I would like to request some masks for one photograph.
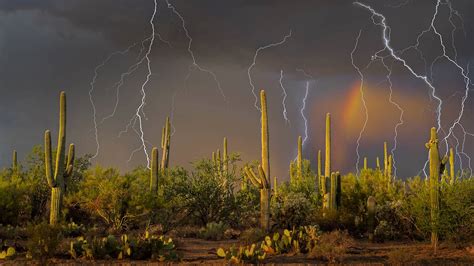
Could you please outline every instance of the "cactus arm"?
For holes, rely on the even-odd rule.
[[[51,140],[51,134],[49,130],[46,130],[45,133],[44,137],[45,161],[45,171],[48,184],[51,187],[56,187],[56,183],[52,175],[52,161]]]
[[[259,177],[261,181],[262,182],[260,182],[263,188],[263,189],[267,189],[271,187],[270,186],[269,182],[261,165],[258,166],[259,173]]]
[[[66,169],[64,176],[67,177],[71,176],[73,171],[75,156],[75,146],[74,144],[70,144],[68,154],[67,160]]]
[[[261,182],[256,176],[254,172],[248,167],[247,166],[244,168],[244,172],[248,180],[250,180],[253,185],[259,188],[262,186],[260,182]]]
[[[297,146],[297,151],[298,149],[297,158],[297,176],[298,182],[301,182],[302,180],[302,137],[300,136],[298,137]]]

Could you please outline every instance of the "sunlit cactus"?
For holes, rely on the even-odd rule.
[[[380,159],[378,156],[376,159],[376,166],[377,170],[380,170],[381,169],[380,164]]]
[[[19,171],[18,170],[18,166],[17,151],[15,150],[13,150],[12,159],[12,170],[15,172]]]
[[[437,131],[434,126],[431,130],[430,139],[426,146],[429,150],[430,174],[429,185],[430,183],[430,192],[431,226],[431,243],[435,253],[437,252],[438,244],[438,238],[439,216],[439,182],[440,176],[443,172],[448,158],[446,157],[441,160],[439,155]]]
[[[60,99],[60,105],[59,128],[58,140],[55,164],[53,173],[51,140],[51,134],[49,130],[46,129],[44,143],[45,141],[45,171],[48,184],[51,188],[51,195],[50,220],[50,224],[53,225],[57,224],[60,218],[60,211],[61,211],[63,195],[65,191],[65,178],[71,176],[73,169],[75,150],[74,144],[70,144],[67,160],[65,162],[66,124],[66,96],[65,92],[61,92]]]
[[[326,121],[325,142],[325,166],[324,183],[323,187],[326,187],[327,180],[329,180],[331,175],[331,122],[330,113],[326,113]],[[323,208],[330,208],[331,204],[331,194],[326,197],[327,196],[323,196]],[[325,194],[329,194],[328,193],[326,188]]]
[[[333,210],[337,210],[340,208],[341,204],[341,191],[342,193],[341,186],[341,176],[339,172],[332,172],[330,178],[330,182],[329,203],[329,208]]]
[[[227,146],[227,139],[228,138],[224,137],[223,142],[223,164],[222,168],[223,170],[223,174],[224,176],[228,176],[228,167],[229,162]]]
[[[388,174],[388,155],[387,142],[384,142],[384,176],[387,176]]]
[[[278,195],[278,181],[276,175],[273,179],[273,193],[276,198]]]
[[[298,138],[297,147],[298,145],[297,151],[298,149],[297,158],[297,175],[298,181],[296,182],[301,182],[303,179],[303,168],[302,149],[302,138],[300,135]]]
[[[391,184],[392,178],[393,161],[393,159],[392,155],[389,155],[387,161],[387,181],[390,185]]]
[[[452,184],[455,180],[455,161],[453,148],[450,148],[449,160],[450,170],[450,183]]]
[[[373,241],[374,240],[375,222],[375,215],[376,201],[374,197],[372,196],[370,196],[367,201],[367,219],[368,235],[369,241]]]
[[[258,175],[255,174],[251,168],[247,167],[244,168],[244,172],[248,180],[250,180],[253,185],[260,189],[260,225],[263,230],[268,231],[270,226],[270,199],[271,185],[269,179],[270,175],[269,156],[269,146],[268,148],[269,138],[268,125],[267,108],[265,91],[262,89],[260,93],[261,105],[261,163],[258,167]]]
[[[171,126],[169,117],[167,117],[166,120],[165,125],[162,130],[162,135],[161,146],[162,150],[161,171],[164,171],[163,172],[167,170],[169,166],[169,160],[170,146],[171,130]]]
[[[323,175],[322,174],[322,154],[321,150],[318,150],[318,157],[317,155],[318,164],[317,162],[318,167],[317,172],[318,170],[318,183],[320,195],[323,197],[326,192],[325,183],[324,185],[325,180]]]
[[[159,162],[158,164],[158,150],[155,146],[152,150],[152,156],[150,174],[150,191],[154,193],[156,193],[157,192],[158,184]]]
[[[364,157],[364,168],[362,169],[367,170],[368,168],[368,166],[367,157]]]

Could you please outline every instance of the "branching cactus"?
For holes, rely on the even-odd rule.
[[[435,253],[437,252],[438,244],[438,237],[439,215],[439,182],[440,176],[443,172],[448,159],[449,158],[445,157],[441,160],[439,155],[438,144],[437,130],[433,127],[431,130],[431,136],[429,142],[425,144],[429,150],[430,172],[430,177],[429,181],[430,187],[430,193],[431,215],[431,243]]]
[[[155,146],[152,151],[152,157],[150,173],[150,191],[154,193],[156,193],[157,192],[158,184],[159,162],[158,164],[158,150]]]
[[[169,117],[167,117],[166,120],[165,125],[162,130],[162,140],[161,142],[162,154],[161,169],[163,172],[167,170],[169,165],[170,142],[171,134],[171,126]]]
[[[260,189],[260,222],[262,230],[268,231],[270,226],[270,197],[271,187],[269,179],[270,179],[269,152],[269,138],[268,125],[267,108],[265,91],[262,89],[260,93],[261,107],[261,163],[258,167],[258,177],[251,169],[247,167],[244,168],[245,175],[249,181],[250,180],[253,185]]]
[[[51,195],[50,220],[50,224],[53,225],[57,224],[60,218],[60,211],[61,211],[63,195],[65,191],[65,179],[71,176],[73,169],[75,150],[74,144],[70,144],[67,161],[65,161],[66,126],[66,96],[65,92],[61,92],[60,99],[60,109],[58,142],[57,147],[56,158],[53,173],[51,141],[51,134],[49,130],[46,130],[45,135],[45,171],[48,184],[51,188]]]
[[[370,196],[367,201],[367,211],[368,218],[367,222],[368,230],[368,237],[371,242],[374,240],[375,222],[375,215],[376,201],[374,197],[372,196]]]

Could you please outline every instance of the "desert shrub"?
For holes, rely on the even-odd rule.
[[[263,230],[257,227],[253,228],[249,228],[243,231],[240,235],[239,240],[243,243],[247,245],[254,243],[260,242],[260,241],[264,240],[267,233]]]
[[[205,159],[194,164],[194,169],[190,176],[186,176],[179,180],[174,180],[173,185],[171,189],[181,203],[188,217],[189,221],[194,221],[197,225],[204,226],[210,222],[221,222],[228,223],[232,222],[231,218],[236,211],[237,206],[233,192],[234,184],[236,179],[235,172],[235,160],[231,160],[229,173],[225,176],[221,176],[218,172],[214,163],[210,160]]]
[[[281,195],[271,202],[272,218],[277,228],[288,229],[305,225],[309,224],[314,214],[314,207],[304,193],[298,192],[295,193],[291,191],[284,193],[282,191]]]
[[[230,223],[235,227],[248,228],[257,227],[259,223],[260,207],[259,209],[260,199],[260,194],[259,189],[254,186],[247,186],[246,189],[242,189],[236,192],[235,196],[236,206],[234,214],[231,219],[235,222]]]
[[[84,179],[81,183],[77,193],[71,196],[68,201],[72,201],[76,205],[88,212],[91,216],[101,221],[107,226],[115,230],[121,230],[128,227],[135,220],[143,216],[144,211],[144,207],[136,203],[141,201],[138,198],[146,195],[147,187],[143,179],[138,175],[120,175],[118,171],[114,169],[104,169],[98,166],[94,169],[86,172]]]
[[[353,240],[349,235],[347,231],[341,231],[338,230],[327,233],[323,233],[320,237],[317,245],[316,245],[309,251],[309,256],[315,258],[321,258],[330,262],[334,263],[341,259],[347,252],[349,247],[350,247],[354,244]]]
[[[457,179],[452,185],[441,181],[440,191],[440,195],[439,238],[451,241],[459,244],[468,243],[474,241],[474,178]],[[408,187],[407,196],[404,202],[401,214],[415,226],[417,234],[421,237],[427,239],[431,231],[430,211],[429,183],[418,176],[407,181]]]
[[[40,261],[43,263],[47,260],[51,258],[55,255],[60,244],[63,238],[62,231],[59,226],[52,226],[46,223],[47,222],[43,222],[35,225],[30,225],[28,228],[28,240],[26,244],[28,252],[27,256]]]
[[[199,233],[199,237],[203,239],[210,240],[220,240],[224,239],[224,234],[227,228],[227,227],[224,223],[220,222],[219,223],[211,222],[206,225],[206,227],[200,229]]]

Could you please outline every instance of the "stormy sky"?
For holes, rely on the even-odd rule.
[[[307,83],[309,91],[303,115],[308,119],[308,139],[304,147],[304,156],[314,162],[318,149],[324,148],[324,118],[327,111],[332,114],[333,124],[334,168],[344,172],[354,171],[357,159],[356,144],[366,116],[360,89],[361,78],[351,61],[351,51],[355,65],[362,70],[364,96],[367,108],[367,122],[359,142],[359,157],[368,157],[370,166],[375,166],[375,157],[382,156],[384,140],[394,149],[395,126],[400,122],[400,111],[396,105],[403,109],[403,124],[397,128],[397,147],[394,151],[398,177],[417,175],[426,160],[427,152],[424,145],[429,136],[429,128],[437,125],[438,98],[443,101],[440,133],[443,138],[459,116],[466,88],[464,75],[471,77],[474,54],[474,1],[442,1],[434,25],[444,41],[442,46],[439,36],[432,30],[417,38],[422,31],[428,29],[435,11],[436,1],[387,0],[383,1],[361,1],[385,16],[393,49],[417,75],[426,76],[436,90],[434,99],[430,87],[383,50],[382,27],[374,24],[369,11],[348,1],[335,0],[301,1],[240,0],[236,1],[178,0],[169,2],[182,17],[192,41],[190,48],[199,67],[193,66],[193,59],[188,49],[189,41],[179,16],[162,0],[157,0],[157,12],[153,22],[156,37],[149,56],[152,74],[144,89],[146,93],[143,128],[148,149],[161,143],[161,129],[166,117],[171,115],[174,131],[172,139],[171,164],[189,166],[189,162],[207,156],[220,147],[224,136],[228,137],[230,152],[240,152],[244,161],[259,160],[260,132],[260,119],[248,77],[248,69],[258,48],[280,41],[291,32],[285,43],[260,51],[250,74],[257,92],[263,88],[267,91],[270,129],[271,174],[286,179],[289,161],[295,157],[297,136],[306,134],[301,110]],[[142,99],[141,89],[148,72],[146,61],[131,74],[125,76],[119,90],[119,101],[113,117],[118,83],[125,72],[142,58],[147,49],[152,28],[149,22],[155,7],[153,0],[69,0],[0,0],[0,165],[8,166],[13,148],[17,150],[22,160],[33,145],[41,144],[44,130],[50,129],[57,133],[59,91],[66,90],[68,97],[68,141],[76,143],[78,154],[96,154],[92,105],[89,98],[90,92],[95,103],[100,149],[93,163],[127,170],[147,162],[143,151],[132,152],[142,145],[133,128],[119,135],[127,127]],[[474,102],[472,94],[464,102],[464,113],[449,139],[450,145],[458,148],[457,166],[469,167],[469,156],[474,156],[474,137],[462,131],[474,132]],[[283,91],[280,85],[281,72],[283,85],[287,93],[286,106],[289,123],[283,117]],[[378,51],[391,73],[389,83],[387,68],[372,56]],[[200,68],[214,72],[222,90],[222,94],[213,76]],[[417,48],[405,49],[418,42]],[[390,83],[393,91],[390,103]],[[444,48],[447,57],[441,57]]]

